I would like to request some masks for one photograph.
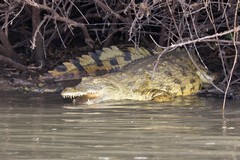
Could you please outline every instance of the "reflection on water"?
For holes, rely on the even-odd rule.
[[[221,159],[228,160],[235,160],[240,159],[240,109],[237,108],[238,102],[229,102],[225,115],[225,119],[222,118],[221,101],[211,98],[188,97],[184,99],[180,98],[173,102],[169,103],[143,103],[130,101],[114,102],[110,102],[89,106],[73,106],[64,100],[58,95],[25,95],[21,93],[0,93],[0,126],[0,132],[1,136],[0,143],[0,153],[1,159],[77,159],[86,160],[90,159],[105,160],[132,159],[141,160],[150,159],[185,160],[189,159],[194,160],[204,159],[217,160]]]

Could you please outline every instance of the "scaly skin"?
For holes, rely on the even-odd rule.
[[[144,48],[127,47],[123,49],[119,49],[119,48],[115,46],[110,46],[112,47],[104,48],[101,50],[97,50],[93,52],[89,52],[87,55],[83,55],[80,57],[75,57],[74,59],[70,59],[69,62],[65,62],[61,65],[59,65],[53,70],[48,71],[48,73],[46,73],[42,76],[40,76],[39,80],[45,82],[45,81],[53,79],[55,81],[59,81],[74,80],[79,79],[83,77],[90,76],[97,76],[119,71],[122,67],[138,59],[145,58],[143,57],[152,56],[150,52]]]
[[[185,50],[178,49],[169,53],[162,55],[158,64],[154,71],[153,70],[156,63],[157,55],[147,57],[136,61],[124,67],[121,72],[106,75],[97,77],[87,77],[83,78],[81,83],[77,86],[64,89],[61,94],[64,97],[77,98],[78,102],[90,104],[95,103],[101,102],[107,100],[116,100],[129,99],[143,101],[152,101],[161,102],[168,101],[172,100],[175,96],[182,96],[191,95],[196,93],[202,88],[202,84],[213,80],[213,78],[207,75],[205,71],[197,69],[190,59],[188,55]],[[202,69],[204,67],[198,65]]]

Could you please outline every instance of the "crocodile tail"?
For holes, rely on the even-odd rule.
[[[135,60],[149,56],[153,54],[144,48],[128,47],[120,50],[117,46],[112,46],[108,48],[104,48],[101,50],[97,50],[94,52],[89,52],[88,55],[82,55],[81,57],[77,57],[73,59],[70,59],[69,62],[65,62],[61,65],[57,66],[54,70],[51,70],[47,73],[40,77],[40,80],[47,80],[52,79],[55,81],[73,80],[88,76],[98,76],[103,75],[107,73],[115,72],[121,70],[122,67],[134,61]]]

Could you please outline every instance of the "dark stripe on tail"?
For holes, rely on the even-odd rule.
[[[110,64],[113,66],[119,65],[117,61],[116,57],[114,57],[110,59]]]
[[[115,72],[121,71],[121,68],[118,66],[120,65],[117,60],[117,57],[114,57],[110,59],[110,63],[112,67],[108,72],[110,73]]]
[[[101,76],[106,74],[110,72],[105,69],[103,70],[96,70],[96,74],[95,72],[96,76]]]
[[[66,66],[62,64],[63,65],[57,65],[55,68],[57,72],[66,72],[67,71],[67,67]]]
[[[80,72],[81,73],[79,74],[88,75],[88,73],[80,63],[78,60],[71,59],[69,60],[73,65],[74,63],[74,67],[75,65]]]
[[[99,50],[94,51],[96,52],[89,52],[89,54],[94,60],[95,61],[97,66],[103,66],[103,64],[101,60],[99,58],[101,55],[103,51]]]
[[[124,51],[123,53],[123,57],[125,61],[132,61],[132,53],[128,51]]]

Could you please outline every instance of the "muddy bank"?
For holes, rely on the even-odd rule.
[[[0,91],[12,91],[17,90],[17,88],[11,85],[10,86],[10,82],[2,77],[0,77]]]

